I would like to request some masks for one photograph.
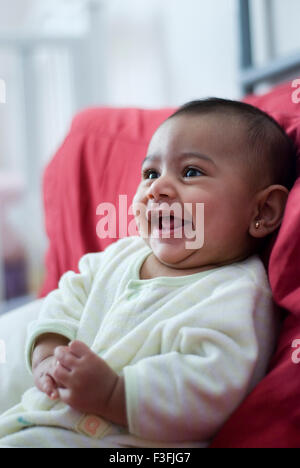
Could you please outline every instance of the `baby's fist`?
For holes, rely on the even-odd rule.
[[[48,397],[54,400],[60,397],[57,388],[57,384],[54,378],[54,373],[57,361],[54,356],[49,356],[49,357],[40,362],[40,363],[33,371],[33,375],[35,384],[38,389],[44,393],[46,393]]]

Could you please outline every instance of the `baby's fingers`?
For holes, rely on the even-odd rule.
[[[47,375],[44,377],[44,381],[42,385],[42,391],[47,394],[47,396],[53,400],[57,399],[59,396],[58,391],[56,387],[56,385],[53,380],[49,375]]]

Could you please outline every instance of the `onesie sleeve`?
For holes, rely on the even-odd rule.
[[[31,358],[34,345],[37,337],[45,333],[52,333],[59,334],[69,339],[70,341],[76,338],[78,328],[82,313],[92,286],[93,281],[96,271],[99,269],[102,252],[84,255],[79,262],[79,274],[72,271],[66,272],[61,278],[57,289],[51,292],[45,299],[39,316],[37,320],[30,323],[28,327],[25,348],[25,356],[27,368],[31,373]]]
[[[271,324],[272,300],[269,290],[259,287],[250,280],[241,280],[230,286],[225,287],[197,307],[182,314],[172,321],[166,321],[164,328],[160,330],[162,338],[162,354],[145,358],[134,364],[124,368],[127,416],[131,433],[144,439],[166,441],[207,441],[211,439],[249,391],[261,347],[265,344],[258,341],[268,335],[267,328]],[[266,363],[270,356],[266,356],[266,361],[260,368],[266,367]],[[200,309],[205,308],[205,313],[200,313]]]

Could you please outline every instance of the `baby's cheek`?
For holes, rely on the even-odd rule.
[[[150,234],[149,229],[148,221],[146,220],[144,215],[140,214],[142,215],[135,216],[135,218],[134,220],[141,237],[146,238],[148,238]]]

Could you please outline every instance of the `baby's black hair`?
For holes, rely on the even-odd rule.
[[[168,118],[171,119],[179,115],[203,115],[211,113],[215,113],[220,115],[235,116],[246,124],[246,134],[248,139],[247,152],[250,156],[250,163],[257,178],[260,179],[260,175],[264,176],[267,169],[271,179],[271,184],[280,184],[290,190],[296,179],[297,166],[296,159],[297,152],[295,146],[292,141],[278,122],[265,112],[249,104],[243,102],[213,97],[206,99],[192,101],[185,104],[181,107]]]

